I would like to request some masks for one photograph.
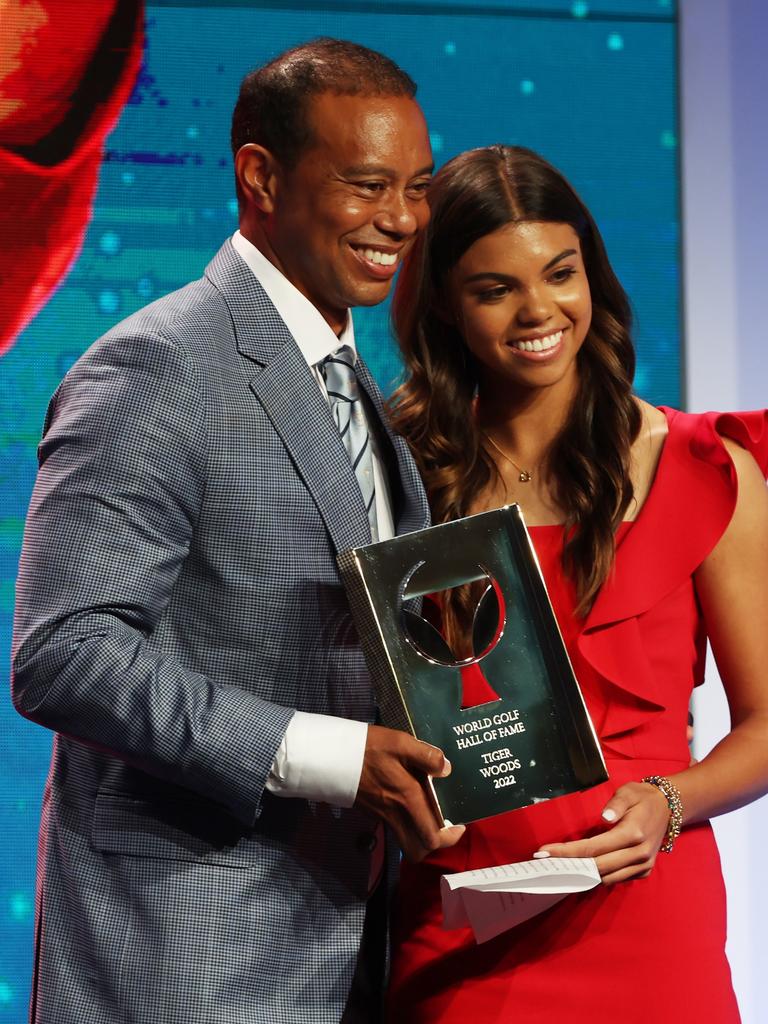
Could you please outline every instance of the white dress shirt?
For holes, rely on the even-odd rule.
[[[368,727],[366,723],[330,716],[297,711],[290,722],[267,779],[267,789],[278,796],[297,797],[325,802],[344,807],[352,806],[356,797],[363,761]],[[233,247],[253,272],[291,334],[311,369],[321,391],[327,401],[327,391],[318,363],[342,345],[348,345],[356,352],[351,312],[339,338],[309,300],[248,240],[238,230],[232,238]],[[394,530],[390,490],[375,436],[368,422],[372,453],[379,540],[394,537]]]

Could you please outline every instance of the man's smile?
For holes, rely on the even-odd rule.
[[[349,243],[351,248],[357,259],[365,268],[367,272],[378,279],[388,279],[392,277],[397,269],[400,254],[403,250],[402,246],[397,249],[374,246],[364,243]]]

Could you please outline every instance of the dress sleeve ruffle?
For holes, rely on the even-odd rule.
[[[602,731],[604,739],[633,730],[666,707],[664,690],[654,675],[644,647],[639,621],[641,617],[690,578],[716,545],[729,523],[736,504],[738,484],[735,468],[722,438],[729,437],[753,454],[764,475],[768,475],[768,411],[691,414],[666,409],[669,431],[651,490],[635,522],[623,534],[617,546],[614,567],[586,619],[578,644],[582,656],[617,691]]]

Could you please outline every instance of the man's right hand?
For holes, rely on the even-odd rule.
[[[364,760],[356,802],[380,817],[392,828],[407,859],[417,862],[436,850],[455,845],[464,834],[465,826],[461,825],[442,827],[426,777],[445,777],[451,772],[450,763],[438,748],[414,738],[406,732],[369,725]]]

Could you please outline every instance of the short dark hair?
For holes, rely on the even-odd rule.
[[[264,66],[249,73],[243,80],[233,114],[231,133],[233,155],[245,144],[254,143],[264,146],[289,170],[312,140],[307,114],[310,98],[329,91],[338,95],[385,96],[416,96],[416,83],[395,62],[382,54],[350,41],[321,37],[286,51]]]

